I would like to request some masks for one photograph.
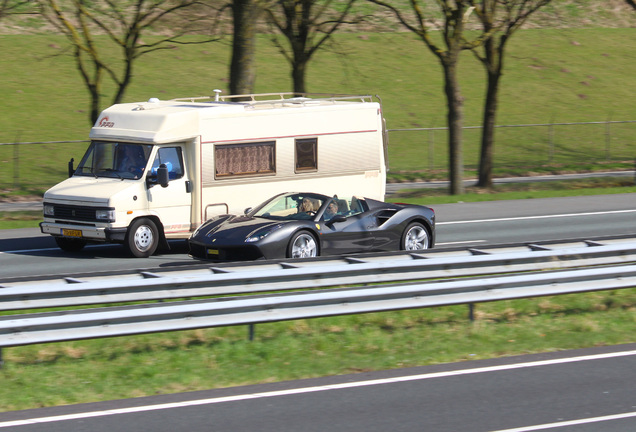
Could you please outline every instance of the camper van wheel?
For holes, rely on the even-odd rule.
[[[157,249],[159,237],[156,225],[151,219],[142,218],[134,221],[129,227],[126,240],[126,245],[133,256],[143,258],[151,256]]]
[[[318,246],[313,235],[306,231],[300,231],[293,236],[288,246],[287,255],[288,258],[305,258],[318,256]]]
[[[67,252],[76,252],[81,250],[87,243],[85,240],[77,239],[62,237],[55,237],[55,241],[59,248]]]

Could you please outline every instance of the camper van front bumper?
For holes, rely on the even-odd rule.
[[[55,236],[86,239],[84,240],[111,242],[123,242],[126,236],[127,228],[117,228],[99,227],[80,225],[82,226],[66,224],[43,222],[40,225],[41,233],[48,234]]]

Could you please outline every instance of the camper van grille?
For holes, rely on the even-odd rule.
[[[54,217],[60,219],[70,220],[87,221],[97,222],[96,214],[97,208],[91,207],[70,206],[66,205],[54,205]]]

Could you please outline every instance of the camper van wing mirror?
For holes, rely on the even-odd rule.
[[[69,178],[73,176],[75,170],[74,167],[74,158],[71,158],[69,162],[68,163],[68,172]]]
[[[168,186],[169,180],[169,174],[167,166],[165,164],[161,164],[157,169],[157,183],[161,185],[164,188]]]

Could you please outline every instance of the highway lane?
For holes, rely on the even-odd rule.
[[[405,431],[466,432],[514,432],[543,430],[559,432],[633,432],[636,428],[636,344],[457,363],[213,390],[71,406],[0,413],[0,430],[10,432],[63,432],[128,430],[162,432],[186,430],[190,432],[227,431],[291,432],[336,431],[398,432]]]
[[[449,204],[434,206],[437,217],[437,249],[461,246],[471,247],[522,242],[528,243],[544,241],[636,234],[636,197],[632,194],[597,196]],[[188,257],[185,241],[171,242],[173,250],[145,259],[129,258],[121,245],[98,245],[86,247],[81,253],[66,253],[58,249],[51,237],[40,234],[38,229],[0,230],[0,279],[24,276],[71,274],[90,272],[106,272],[123,270],[152,269],[170,266],[186,266],[200,263]]]

